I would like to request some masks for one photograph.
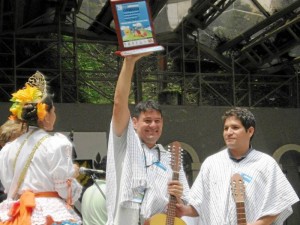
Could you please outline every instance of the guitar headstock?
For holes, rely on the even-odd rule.
[[[177,141],[173,142],[168,147],[169,152],[170,150],[171,156],[171,167],[174,172],[179,172],[181,168],[181,164],[182,158],[181,156],[182,150],[180,143]]]
[[[244,202],[245,188],[242,176],[240,174],[236,173],[231,177],[231,187],[234,200],[236,203],[240,202]]]

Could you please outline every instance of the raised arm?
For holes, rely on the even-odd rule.
[[[149,53],[144,53],[146,54],[142,54],[130,56],[125,57],[123,63],[121,71],[119,75],[115,91],[114,100],[113,113],[112,117],[113,127],[114,132],[117,136],[121,136],[127,126],[130,117],[130,113],[128,105],[128,102],[131,89],[131,82],[134,70],[135,64],[138,60],[144,56],[149,55]]]

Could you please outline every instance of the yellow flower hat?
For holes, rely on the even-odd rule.
[[[24,105],[28,104],[29,103],[36,103],[37,105],[37,115],[40,121],[44,119],[46,114],[47,114],[47,105],[41,102],[43,98],[44,93],[37,87],[39,86],[33,86],[32,83],[28,82],[25,85],[25,87],[12,94],[12,98],[9,100],[13,102],[13,104],[10,108],[10,112],[13,114],[8,118],[12,120],[18,119],[22,120],[22,112]],[[28,79],[31,80],[35,75],[41,76],[44,78],[42,74],[37,71],[33,76]]]

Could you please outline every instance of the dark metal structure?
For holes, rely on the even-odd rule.
[[[172,6],[178,4],[190,4],[187,13],[177,21],[176,26],[157,33],[159,43],[167,49],[160,54],[156,54],[141,62],[136,71],[134,95],[136,100],[142,99],[146,90],[148,96],[160,99],[164,103],[190,105],[240,106],[261,107],[283,107],[300,108],[300,83],[299,79],[300,67],[300,0],[289,1],[231,0],[205,0],[201,1],[175,0],[148,0],[156,27],[164,23]],[[8,101],[11,93],[22,85],[25,79],[36,70],[41,70],[48,76],[55,91],[58,102],[85,102],[79,95],[83,88],[89,88],[108,101],[112,101],[112,90],[119,70],[120,58],[113,54],[117,43],[109,0],[92,0],[88,1],[76,0],[0,0],[0,101]],[[94,65],[84,65],[85,61],[90,61],[94,59]]]

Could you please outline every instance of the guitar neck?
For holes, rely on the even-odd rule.
[[[231,183],[232,193],[234,200],[236,204],[237,221],[237,225],[247,225],[246,218],[244,201],[245,197],[245,188],[242,176],[238,173],[236,173],[232,175],[231,179]]]
[[[174,224],[174,220],[176,215],[176,206],[177,200],[175,196],[171,195],[170,194],[169,201],[167,212],[166,215],[167,213],[166,225],[172,225]],[[173,180],[178,180],[179,178],[179,173],[174,171],[173,172]]]
[[[245,225],[247,224],[246,219],[245,207],[244,202],[238,202],[236,203],[237,219],[237,225]]]

